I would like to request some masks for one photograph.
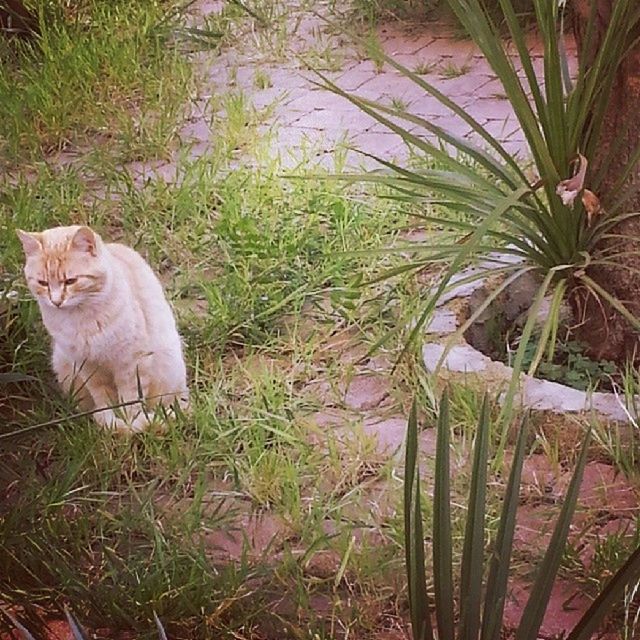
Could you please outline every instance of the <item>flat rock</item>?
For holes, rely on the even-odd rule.
[[[205,541],[207,548],[211,549],[215,555],[235,560],[241,558],[245,545],[250,556],[259,557],[264,553],[275,543],[286,538],[287,528],[283,521],[275,515],[267,513],[247,514],[236,523],[233,528],[212,532],[207,535]]]
[[[491,360],[469,345],[464,344],[453,346],[449,351],[443,361],[443,366],[450,371],[456,372],[473,373],[481,372],[485,371]],[[445,345],[437,343],[429,343],[423,346],[423,359],[426,369],[430,372],[434,372],[445,350]]]
[[[346,390],[344,401],[349,408],[360,411],[366,411],[374,408],[380,405],[389,394],[390,389],[388,379],[377,375],[367,375],[363,374],[354,377],[350,382]]]
[[[431,319],[426,326],[425,331],[431,334],[447,334],[455,332],[458,326],[457,316],[452,310],[440,307],[435,310]]]
[[[407,423],[407,417],[396,416],[387,419],[371,418],[364,421],[363,428],[364,432],[368,435],[376,437],[378,447],[377,448],[380,453],[396,453],[403,445],[406,437]]]

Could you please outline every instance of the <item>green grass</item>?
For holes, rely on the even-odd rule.
[[[359,20],[370,23],[375,23],[385,20],[393,19],[400,20],[417,20],[426,16],[438,6],[438,0],[427,0],[426,2],[418,0],[356,0],[352,4],[351,10],[354,17]]]
[[[200,627],[199,637],[221,637],[251,623],[276,581],[299,569],[265,559],[249,563],[240,556],[233,565],[221,557],[210,540],[239,524],[236,517],[260,510],[276,515],[289,533],[276,543],[283,553],[292,535],[296,549],[314,548],[327,521],[337,523],[338,540],[369,517],[352,508],[372,473],[360,474],[364,453],[349,460],[335,447],[326,455],[310,444],[315,428],[306,417],[318,407],[313,395],[299,392],[313,377],[336,366],[330,359],[317,363],[321,340],[347,321],[340,302],[354,274],[379,269],[367,256],[342,253],[378,245],[392,236],[398,220],[387,208],[364,201],[359,193],[321,180],[291,181],[276,177],[274,170],[216,173],[215,157],[184,164],[183,181],[173,186],[154,180],[137,189],[118,172],[107,173],[106,197],[96,198],[76,171],[41,171],[37,179],[7,188],[2,206],[2,267],[7,289],[18,293],[0,313],[4,326],[1,371],[24,371],[36,380],[11,387],[17,409],[5,431],[58,418],[61,424],[2,440],[2,487],[9,487],[10,498],[0,520],[0,600],[11,603],[40,605],[54,611],[62,594],[88,626],[151,630],[153,610],[166,619],[173,637],[185,637]],[[37,228],[74,222],[88,223],[108,237],[117,236],[143,252],[162,275],[177,308],[192,375],[194,414],[161,437],[145,435],[127,442],[97,429],[87,418],[73,418],[73,408],[60,397],[49,374],[47,340],[20,276],[22,258],[14,228]],[[344,469],[353,466],[352,479],[338,492]],[[324,308],[332,293],[335,306]],[[340,524],[345,507],[352,513]]]
[[[471,65],[467,63],[461,65],[457,65],[452,62],[448,62],[440,65],[438,71],[441,76],[447,79],[453,79],[465,75],[471,69]]]
[[[27,158],[37,160],[44,153],[97,143],[116,146],[127,159],[160,155],[167,150],[176,118],[184,103],[191,80],[190,66],[179,51],[171,30],[176,24],[175,11],[179,4],[171,1],[107,2],[91,1],[69,7],[56,3],[41,3],[39,11],[41,33],[29,39],[0,40],[0,101],[4,107],[0,127],[0,160],[8,165]]]
[[[171,638],[334,638],[347,630],[355,637],[373,637],[382,630],[402,628],[406,620],[406,591],[402,578],[401,470],[363,429],[361,414],[344,407],[344,383],[367,368],[358,359],[390,329],[407,326],[427,293],[424,278],[402,277],[363,287],[383,271],[406,263],[408,255],[378,253],[380,247],[401,242],[413,204],[375,197],[388,195],[321,178],[287,179],[269,155],[259,127],[269,115],[254,109],[245,93],[221,91],[210,99],[212,150],[196,160],[180,149],[177,182],[136,181],[120,166],[125,158],[161,156],[177,144],[173,138],[186,91],[193,83],[184,50],[231,44],[245,9],[233,3],[205,22],[206,34],[186,31],[179,21],[157,28],[167,4],[93,2],[83,5],[82,19],[52,21],[48,65],[41,64],[41,53],[16,44],[11,56],[20,56],[22,97],[9,96],[3,160],[30,174],[2,184],[0,203],[0,385],[8,373],[29,376],[1,388],[0,402],[0,603],[20,607],[20,617],[37,629],[41,615],[62,616],[65,603],[88,628],[133,631],[139,638],[156,637],[153,615],[157,612]],[[139,249],[162,278],[185,340],[194,410],[162,435],[143,434],[127,439],[99,429],[59,394],[50,372],[48,339],[21,275],[23,257],[14,229],[88,223],[105,236]],[[403,329],[376,352],[391,390],[384,417],[407,415],[409,397],[419,394],[425,439],[433,429],[436,385],[421,369],[419,349],[390,372],[405,336]],[[452,386],[452,457],[458,470],[452,489],[460,496],[468,489],[468,455],[475,432],[481,394],[469,385]],[[246,3],[265,41],[276,26],[269,53],[280,47],[289,25],[268,2]],[[33,162],[45,151],[65,146],[69,139],[74,148],[97,141],[99,149],[70,169],[55,169]],[[491,477],[488,530],[494,531],[502,474]],[[454,551],[459,555],[465,512],[454,506]],[[316,414],[330,406],[339,417],[338,427],[319,423]],[[611,557],[616,541],[598,551],[604,564]],[[549,445],[564,463],[565,450],[549,439]],[[69,93],[82,108],[67,112]],[[254,83],[264,88],[269,80],[257,73]],[[52,56],[68,46],[69,60]],[[142,113],[148,126],[133,131]],[[426,459],[425,488],[433,465]],[[97,114],[106,95],[109,109]],[[109,129],[108,141],[95,133]]]

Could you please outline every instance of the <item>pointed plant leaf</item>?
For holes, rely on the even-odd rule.
[[[408,423],[405,462],[404,504],[405,544],[406,568],[408,581],[409,601],[413,640],[433,640],[433,634],[429,610],[429,599],[426,587],[426,573],[424,551],[424,540],[420,499],[420,492],[419,469],[417,460],[418,442],[417,411],[417,404],[414,398]]]
[[[11,622],[19,632],[24,640],[36,640],[35,638],[25,626],[21,623],[6,609],[2,608],[2,612]]]
[[[490,561],[485,597],[481,640],[499,640],[501,636],[504,607],[508,590],[508,581],[515,528],[521,478],[528,434],[528,415],[521,422],[512,465],[505,493],[504,501],[496,538]]]
[[[459,640],[477,640],[480,629],[480,619],[484,557],[485,529],[485,518],[488,454],[490,434],[489,411],[489,399],[485,393],[475,439],[469,496],[467,518],[464,537],[460,584],[460,605]]]
[[[563,505],[544,557],[539,569],[528,599],[519,625],[515,635],[515,640],[536,640],[548,606],[551,593],[564,552],[571,522],[576,506],[585,466],[591,434],[589,430],[583,440],[577,464],[564,500]]]
[[[154,609],[153,615],[156,626],[158,633],[159,640],[168,640],[167,635],[160,619]]]
[[[449,396],[446,388],[440,402],[437,429],[437,437],[435,463],[435,481],[433,503],[433,565],[434,569],[435,609],[439,640],[455,640],[454,616],[454,601],[450,496],[450,439]]]
[[[71,613],[69,609],[65,606],[64,610],[66,618],[71,630],[74,640],[87,640],[79,624]]]
[[[566,640],[590,640],[607,614],[611,612],[611,607],[623,599],[626,586],[640,581],[640,546],[630,556],[621,568],[615,573],[572,631]]]

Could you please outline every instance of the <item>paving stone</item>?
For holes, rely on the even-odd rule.
[[[477,373],[485,371],[491,360],[469,345],[456,345],[451,348],[443,361],[443,365],[450,371],[468,373]],[[423,360],[427,371],[434,372],[445,350],[445,346],[437,343],[429,343],[423,346]]]
[[[442,307],[435,310],[431,319],[425,326],[425,332],[432,334],[449,334],[455,332],[458,327],[458,323],[456,314],[452,310]]]
[[[367,133],[357,136],[354,140],[354,146],[362,151],[382,157],[384,159],[390,159],[398,156],[405,146],[403,141],[397,134],[391,133]]]
[[[475,95],[476,91],[489,82],[489,80],[486,76],[470,73],[466,73],[454,78],[446,78],[440,77],[433,81],[432,83],[437,89],[448,97],[456,98],[462,96]]]
[[[267,513],[260,514],[248,514],[242,517],[236,526],[204,535],[205,546],[217,556],[236,560],[241,557],[245,549],[250,557],[259,557],[273,545],[287,537],[288,528],[278,516]]]
[[[345,91],[354,91],[360,87],[365,83],[373,79],[378,75],[375,70],[363,69],[357,69],[354,67],[347,71],[336,80],[336,84]]]
[[[580,489],[580,503],[588,508],[597,510],[606,509],[613,511],[626,511],[633,512],[638,506],[639,498],[635,489],[625,481],[625,477],[611,465],[599,462],[591,462],[586,467]]]
[[[198,119],[181,128],[180,133],[180,137],[184,140],[207,141],[213,138],[212,127],[208,119]]]
[[[251,39],[221,53],[199,52],[193,55],[194,65],[202,78],[182,132],[185,142],[193,142],[188,152],[193,158],[209,153],[215,141],[215,131],[209,127],[211,105],[208,98],[215,100],[226,92],[241,89],[255,108],[261,110],[273,106],[267,125],[259,129],[271,138],[267,147],[290,166],[307,157],[320,166],[333,167],[332,153],[339,148],[350,167],[378,168],[375,161],[343,149],[345,140],[352,140],[364,151],[387,158],[408,159],[409,151],[400,138],[339,96],[313,85],[314,74],[305,69],[305,52],[330,48],[344,60],[340,70],[326,72],[342,89],[389,105],[395,97],[406,105],[409,111],[432,122],[459,136],[471,136],[469,127],[421,88],[387,65],[381,70],[373,60],[364,58],[361,50],[342,36],[335,36],[318,16],[301,13],[293,6],[288,19],[297,23],[286,46],[291,52],[300,51],[302,56],[292,55],[284,62],[268,60]],[[422,23],[419,29],[408,30],[403,23],[380,24],[376,33],[383,49],[410,69],[432,65],[426,78],[453,100],[466,108],[502,140],[510,151],[526,156],[528,148],[517,125],[510,117],[511,111],[507,101],[494,98],[504,91],[476,46],[472,42],[456,39],[453,28],[439,23]],[[217,12],[222,4],[219,0],[202,0],[193,13],[201,19],[205,12]],[[542,44],[539,37],[528,36],[536,70],[540,72]],[[171,163],[161,168],[150,165],[152,177],[160,171],[177,178],[175,167]],[[433,134],[405,121],[402,126],[427,139],[433,139]],[[270,86],[263,89],[255,86],[257,72],[268,76]],[[447,67],[465,69],[466,73],[452,78],[442,76]],[[567,41],[568,51],[575,51],[575,44],[570,37]],[[186,152],[183,144],[179,152]]]
[[[352,104],[346,99],[327,90],[318,90],[316,91],[310,91],[294,99],[286,105],[289,110],[296,110],[304,112],[310,112],[319,109],[349,109]]]
[[[354,377],[350,382],[346,390],[344,401],[349,408],[360,411],[366,411],[374,408],[380,405],[389,394],[389,382],[386,378],[376,375],[366,375],[362,374]]]
[[[472,57],[476,56],[480,57],[481,53],[477,46],[470,41],[458,40],[443,37],[439,37],[418,50],[417,52],[421,57],[425,57],[429,59],[438,58],[445,58],[461,65],[470,64]]]
[[[376,75],[361,85],[357,91],[357,95],[369,98],[375,98],[379,96],[392,94],[398,94],[416,85],[411,80],[396,73],[390,72],[383,72]]]
[[[397,453],[405,442],[407,425],[407,418],[403,416],[398,416],[384,419],[374,418],[366,419],[363,425],[364,432],[368,435],[376,437],[377,447],[378,452],[390,454]]]
[[[542,639],[558,638],[565,637],[566,633],[575,627],[592,602],[582,586],[559,577],[554,583],[541,628],[538,635]],[[517,580],[511,583],[509,595],[506,600],[504,612],[505,628],[517,628],[530,592],[530,586],[521,580]]]
[[[385,53],[390,56],[394,56],[399,54],[410,55],[414,54],[419,50],[430,44],[436,40],[435,34],[427,33],[421,36],[409,36],[400,29],[393,29],[390,27],[383,27],[378,30],[378,35]]]
[[[293,123],[298,127],[307,127],[325,130],[333,130],[338,129],[351,136],[354,132],[364,132],[376,122],[373,118],[357,108],[352,106],[352,108],[343,110],[325,109],[319,109],[306,113]]]
[[[515,134],[521,132],[519,124],[513,116],[502,119],[498,119],[486,121],[483,125],[486,130],[494,137],[501,140],[507,140]]]
[[[430,119],[437,118],[458,118],[454,112],[434,97],[422,92],[421,94],[416,87],[400,95],[401,99],[406,100],[409,105],[408,111],[419,116]]]
[[[508,118],[512,118],[516,122],[514,114],[511,106],[507,100],[487,97],[480,97],[472,99],[473,110],[469,109],[471,115],[477,120],[481,122],[488,120],[504,120]]]

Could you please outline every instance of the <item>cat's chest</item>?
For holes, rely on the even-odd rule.
[[[106,322],[100,318],[86,318],[80,323],[74,322],[70,319],[66,322],[57,321],[52,323],[47,323],[47,327],[55,343],[70,357],[79,362],[87,361],[98,362],[109,361],[120,356],[120,352],[126,347],[127,333],[122,331],[121,322]]]

